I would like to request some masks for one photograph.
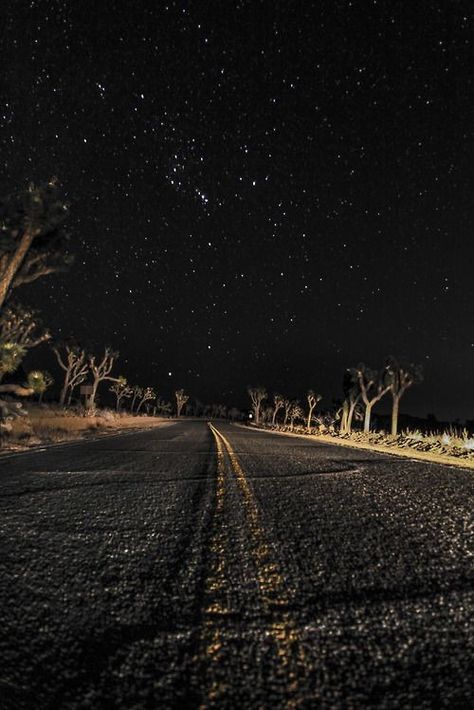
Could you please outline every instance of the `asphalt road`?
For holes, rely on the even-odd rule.
[[[203,422],[182,422],[152,430],[0,459],[0,709],[6,709],[219,707],[252,708],[465,708],[474,706],[473,472],[248,430],[216,422],[217,431]]]

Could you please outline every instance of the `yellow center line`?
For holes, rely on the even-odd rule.
[[[216,438],[217,458],[216,501],[213,519],[213,530],[210,541],[211,569],[205,583],[205,612],[204,631],[203,635],[206,643],[204,655],[212,665],[218,664],[224,644],[218,618],[228,614],[227,597],[228,585],[226,569],[225,540],[223,536],[225,489],[225,482],[226,474],[224,449],[221,441]],[[199,706],[200,710],[215,704],[228,688],[218,681],[213,681],[208,689],[206,698]]]
[[[223,444],[230,460],[231,466],[241,492],[245,510],[254,545],[252,549],[257,575],[257,579],[264,609],[271,618],[279,607],[282,612],[277,619],[273,619],[266,630],[274,640],[281,670],[286,678],[286,689],[290,697],[286,703],[286,707],[294,707],[302,698],[297,698],[301,677],[305,675],[306,663],[303,647],[300,641],[298,627],[291,615],[290,608],[293,597],[286,586],[279,566],[272,554],[272,548],[268,543],[261,520],[260,512],[251,487],[243,469],[230,443],[225,436],[209,423],[210,428],[216,440],[218,455],[223,454]]]

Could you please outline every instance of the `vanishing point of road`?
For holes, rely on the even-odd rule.
[[[0,459],[0,710],[196,708],[465,708],[474,706],[473,472],[238,427],[219,422],[171,422],[160,427]]]

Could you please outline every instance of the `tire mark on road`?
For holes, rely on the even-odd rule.
[[[194,574],[189,578],[189,570],[198,570],[206,564],[200,557],[208,547],[208,531],[213,512],[211,508],[211,482],[214,475],[213,457],[209,449],[203,476],[195,479],[197,484],[188,503],[189,522],[182,535],[176,536],[173,552],[170,558],[173,562],[169,566],[165,575],[158,577],[154,571],[155,561],[151,558],[140,576],[140,580],[147,580],[150,586],[159,588],[156,604],[152,604],[147,608],[145,617],[129,624],[117,624],[88,629],[78,641],[79,652],[76,658],[76,675],[58,684],[50,707],[61,707],[73,702],[74,696],[81,696],[92,689],[100,689],[109,664],[126,648],[145,641],[151,642],[170,636],[178,646],[176,653],[178,667],[192,642],[193,631],[199,612],[199,580],[194,579]],[[176,616],[176,601],[187,586],[195,588],[195,603],[180,616]],[[184,682],[182,687],[175,689],[175,693],[186,691]],[[193,546],[193,540],[201,540],[201,544]],[[155,553],[159,557],[159,548]]]

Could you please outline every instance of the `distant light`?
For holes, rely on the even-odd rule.
[[[172,371],[168,372],[168,376],[172,376],[172,372],[170,372]]]

